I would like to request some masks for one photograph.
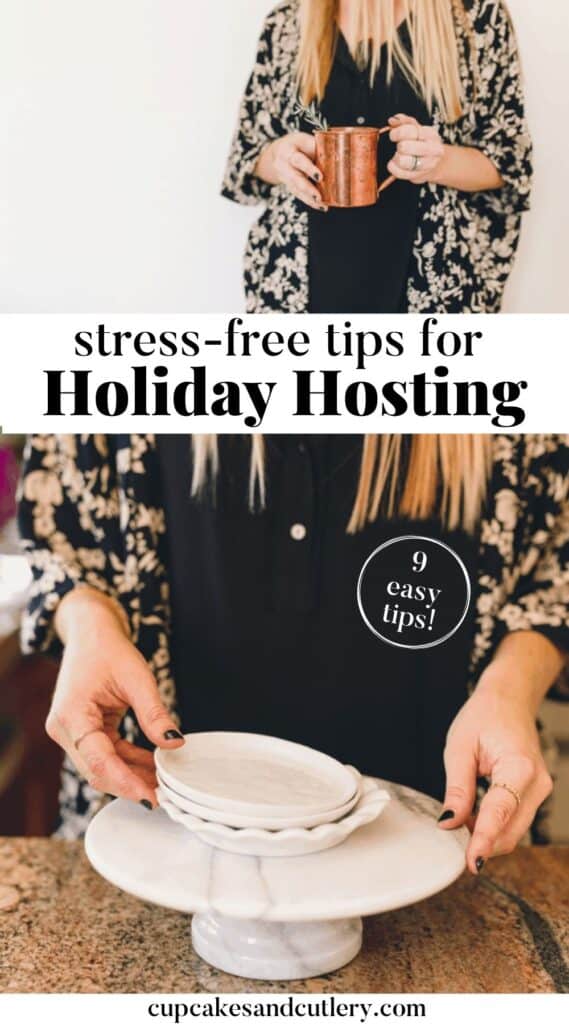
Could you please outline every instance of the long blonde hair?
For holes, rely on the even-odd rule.
[[[411,39],[411,54],[404,46],[399,35],[394,0],[351,0],[351,14],[348,43],[354,55],[358,49],[369,64],[372,80],[380,64],[382,42],[387,44],[387,72],[390,79],[396,63],[423,98],[430,112],[436,104],[446,122],[455,122],[462,113],[463,98],[455,20],[459,20],[469,29],[463,0],[401,0]],[[322,100],[331,71],[338,35],[337,19],[340,0],[300,0],[300,43],[297,72],[300,95],[305,105]]]
[[[364,435],[358,484],[347,531],[354,534],[376,519],[381,507],[389,517],[397,514],[410,518],[422,519],[435,515],[449,530],[461,526],[471,534],[475,530],[486,494],[491,462],[491,437],[487,435],[413,435],[405,480],[401,480],[403,439],[401,435]],[[217,435],[192,435],[193,458],[192,493],[195,497],[203,492],[209,479],[215,479],[220,464]],[[262,434],[251,437],[251,454],[248,486],[250,507],[264,506],[266,498],[265,444]]]

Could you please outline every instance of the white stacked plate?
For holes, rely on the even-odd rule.
[[[157,797],[160,805],[171,818],[208,844],[229,852],[260,856],[291,856],[320,851],[339,844],[355,830],[375,819],[387,804],[390,797],[371,780],[362,778],[356,770],[306,746],[266,736],[245,733],[211,732],[187,734],[185,746],[174,751],[157,750],[155,755],[158,781]]]

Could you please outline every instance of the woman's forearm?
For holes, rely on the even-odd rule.
[[[482,151],[472,147],[445,145],[442,159],[430,179],[432,183],[463,191],[472,192],[499,189],[503,184],[503,179],[494,164]]]
[[[563,653],[546,637],[538,632],[526,631],[512,632],[501,642],[491,662],[482,675],[477,687],[477,692],[490,691],[501,696],[515,698],[536,714],[544,698],[562,669],[566,659]]]

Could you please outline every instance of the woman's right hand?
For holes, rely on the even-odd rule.
[[[322,211],[328,210],[316,185],[321,179],[321,174],[314,162],[316,145],[313,135],[301,132],[294,132],[272,142],[262,151],[255,169],[256,175],[269,184],[286,186],[292,194],[312,208]]]
[[[88,587],[81,587],[65,596],[56,612],[55,627],[65,646],[60,670],[46,724],[47,734],[66,751],[79,772],[94,789],[142,803],[149,808],[156,805],[155,789],[156,783],[153,755],[150,751],[137,747],[120,737],[119,725],[128,707],[133,709],[142,730],[150,741],[161,748],[174,749],[183,745],[183,737],[161,702],[156,682],[146,662],[127,636],[127,627],[119,609],[110,599]]]

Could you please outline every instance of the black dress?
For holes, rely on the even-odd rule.
[[[224,729],[266,733],[309,744],[367,772],[414,786],[440,798],[444,785],[442,754],[447,729],[466,697],[467,662],[472,644],[473,619],[470,615],[450,641],[426,651],[400,650],[381,642],[366,628],[355,599],[358,574],[366,558],[384,539],[412,531],[441,539],[443,534],[437,522],[392,522],[382,517],[354,537],[345,533],[359,474],[361,438],[349,437],[266,437],[268,494],[265,511],[252,514],[246,505],[250,442],[243,437],[220,437],[220,469],[214,501],[189,499],[191,461],[189,437],[158,437],[166,516],[173,629],[171,648],[179,708],[185,731]],[[464,561],[472,579],[476,574],[477,540],[459,531],[445,537]]]
[[[384,313],[407,312],[406,288],[418,217],[419,189],[409,182],[397,181],[381,194],[376,206],[349,209],[330,208],[326,214],[309,209],[309,311],[316,313]],[[368,69],[358,69],[344,38],[340,33],[333,67],[321,108],[329,126],[386,126],[391,115],[404,113],[414,117],[421,123],[428,123],[428,114],[424,104],[401,71],[395,66],[392,81],[387,80],[386,47],[383,48],[381,64],[371,87]],[[387,133],[380,138],[379,155],[379,181],[387,176],[387,165],[396,150]],[[408,29],[405,24],[400,30],[402,41],[410,48]]]

